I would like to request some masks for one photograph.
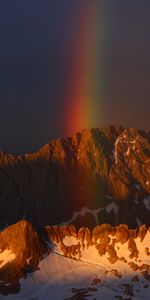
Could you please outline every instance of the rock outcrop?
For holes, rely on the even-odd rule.
[[[95,227],[96,224],[109,223],[114,226],[125,222],[130,228],[134,228],[142,224],[150,225],[150,133],[130,128],[126,130],[122,127],[109,126],[101,129],[85,129],[78,133],[73,137],[52,141],[41,149],[36,153],[19,156],[14,156],[0,151],[0,227],[13,223],[25,217],[35,225],[40,227],[49,224],[59,224],[63,222],[73,222],[77,227],[86,226]]]
[[[14,292],[18,291],[19,287],[19,281],[20,277],[26,276],[26,273],[36,270],[38,267],[39,262],[43,256],[46,251],[46,247],[36,231],[33,228],[31,224],[27,221],[23,220],[9,227],[0,233],[0,292],[6,294],[10,292]]]

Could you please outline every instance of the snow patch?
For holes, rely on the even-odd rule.
[[[93,210],[86,207],[83,207],[81,210],[73,213],[73,217],[67,222],[62,222],[64,223],[58,224],[62,226],[63,225],[70,224],[74,222],[78,216],[83,216],[83,217],[88,213],[89,213],[94,216],[97,226],[99,222],[98,219],[98,215],[100,211],[104,210],[103,206],[102,208],[95,209]]]
[[[137,224],[139,227],[143,224],[142,223],[138,217],[136,218]]]
[[[109,212],[114,211],[115,215],[117,214],[119,209],[118,205],[117,205],[113,202],[109,204],[108,204],[105,209],[106,209],[107,213],[111,213]]]
[[[141,189],[140,185],[138,184],[135,185],[135,186],[138,191],[142,190]]]
[[[150,211],[150,195],[146,198],[144,198],[143,202],[146,208]]]
[[[17,256],[13,253],[12,252],[11,250],[7,249],[4,250],[4,251],[0,253],[0,268],[1,268],[8,263],[12,262],[16,257]]]
[[[32,258],[32,256],[27,259],[27,264],[29,264]]]
[[[78,244],[78,240],[74,237],[70,237],[66,236],[65,237],[63,240],[64,245],[66,246],[77,245]]]

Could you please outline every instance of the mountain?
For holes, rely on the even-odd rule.
[[[94,299],[113,300],[118,299],[122,300],[141,299],[149,300],[150,287],[149,283],[150,279],[150,229],[144,225],[134,230],[129,230],[127,225],[120,225],[114,228],[108,224],[96,226],[93,230],[83,227],[78,230],[74,225],[52,226],[46,226],[45,229],[48,235],[45,247],[39,235],[28,221],[20,221],[3,231],[0,235],[0,299],[14,300],[41,300],[45,299],[64,300],[75,300]]]
[[[127,224],[131,228],[135,228],[142,224],[150,225],[150,132],[130,128],[124,129],[123,127],[111,126],[99,129],[87,129],[83,130],[72,137],[52,141],[35,153],[16,156],[6,153],[0,151],[0,227],[2,228],[8,224],[13,224],[21,219],[25,218],[38,228],[48,225],[67,223],[74,223],[77,227],[86,226],[93,228],[98,224],[108,223],[114,226],[123,223]]]

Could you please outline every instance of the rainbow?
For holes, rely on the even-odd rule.
[[[72,134],[83,128],[95,127],[100,125],[100,119],[102,119],[100,103],[101,103],[100,67],[101,47],[103,36],[103,10],[101,1],[85,1],[80,7],[80,11],[76,22],[74,20],[73,36],[70,42],[71,44],[69,51],[70,59],[71,63],[69,65],[70,70],[69,73],[71,74],[68,86],[65,88],[64,105],[62,117],[62,126],[63,126],[65,135]]]

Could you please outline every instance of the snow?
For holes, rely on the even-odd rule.
[[[11,250],[7,249],[6,249],[2,252],[0,252],[0,269],[8,263],[12,262],[16,257],[16,255],[14,253],[13,254]]]
[[[113,202],[109,204],[108,204],[105,209],[106,209],[107,213],[111,213],[109,212],[114,211],[115,214],[117,214],[119,209],[118,205],[117,205]]]
[[[27,264],[29,264],[32,258],[32,256],[27,259]]]
[[[115,162],[117,165],[118,161],[118,145],[120,141],[120,138],[122,137],[118,137],[115,143],[115,148],[114,152]]]
[[[132,261],[136,263],[136,258],[130,258],[129,255],[131,254],[128,248],[128,242],[122,244],[118,242],[115,245],[115,249],[119,258],[123,257],[127,260],[126,264],[119,260],[114,264],[110,264],[108,259],[110,255],[99,256],[97,249],[94,245],[87,247],[81,247],[81,261],[71,259],[64,257],[59,244],[54,244],[53,251],[54,251],[42,260],[39,265],[39,270],[29,274],[26,279],[20,279],[21,289],[19,293],[14,295],[12,294],[5,296],[0,295],[0,300],[46,300],[50,299],[57,300],[73,299],[72,297],[76,295],[78,291],[86,293],[86,300],[94,299],[113,300],[121,298],[126,299],[139,300],[145,298],[145,300],[149,300],[150,289],[149,282],[141,275],[139,271],[135,272],[128,266],[128,262]],[[135,239],[136,245],[139,251],[138,264],[141,265],[145,263],[149,264],[150,257],[146,255],[145,248],[149,248],[150,242],[150,233],[148,230],[142,242],[139,237]],[[82,242],[80,240],[74,237],[65,237],[62,242],[68,246],[77,244]],[[111,272],[113,269],[118,271],[122,276],[120,278],[115,277]],[[133,294],[132,296],[127,293],[126,285],[130,286]],[[132,280],[134,276],[138,276],[138,282],[133,282]],[[92,283],[94,279],[99,279],[98,283],[94,285]],[[114,236],[109,235],[111,244],[114,238]]]
[[[140,185],[138,184],[135,185],[135,186],[138,191],[142,190],[141,189]]]
[[[93,258],[99,257],[93,249],[90,253],[90,257],[87,255],[89,262],[78,261],[66,258],[61,255],[54,253],[52,253],[41,261],[39,265],[39,270],[28,275],[26,279],[20,279],[21,289],[19,293],[14,295],[12,294],[5,296],[0,295],[0,300],[49,300],[49,299],[58,300],[71,299],[75,294],[72,289],[87,291],[87,300],[94,299],[113,300],[120,296],[124,299],[128,299],[131,298],[127,294],[124,287],[126,284],[130,284],[133,290],[132,300],[139,300],[144,297],[147,300],[149,299],[150,287],[146,288],[143,287],[149,283],[139,274],[139,282],[134,283],[130,280],[135,276],[135,272],[131,270],[130,274],[123,263],[124,269],[124,277],[120,278],[113,277],[110,273],[106,274],[106,269],[108,270],[106,263],[106,256],[103,260],[103,266],[93,263]],[[126,244],[124,247],[120,247],[120,256],[125,252],[127,257],[129,253],[126,250]],[[93,286],[92,282],[95,278],[99,279],[99,283]],[[145,245],[147,245],[148,241],[145,237]],[[116,268],[112,267],[108,269],[118,269]],[[89,289],[94,288],[93,291]],[[140,246],[140,240],[138,242]]]
[[[86,207],[82,207],[84,208],[81,208],[81,210],[73,213],[73,217],[67,222],[64,222],[58,225],[63,225],[70,224],[74,222],[78,216],[84,216],[88,213],[92,214],[94,216],[97,226],[98,224],[98,213],[103,210],[104,210],[103,206],[102,208],[94,209],[93,210]]]
[[[146,208],[150,211],[150,195],[146,198],[144,198],[143,202]]]
[[[66,246],[77,245],[78,244],[78,240],[74,237],[70,237],[66,236],[63,240],[63,242]]]
[[[103,211],[105,209],[109,214],[111,211],[115,211],[114,212],[117,217],[118,209],[119,211],[119,206],[117,205],[113,202],[109,203],[106,207],[102,207],[97,209],[93,209],[93,210],[86,207],[81,208],[81,210],[73,213],[73,214],[72,218],[68,221],[66,221],[58,225],[60,226],[73,223],[76,219],[79,216],[83,216],[83,217],[88,213],[90,213],[95,219],[97,226],[99,223],[98,216],[99,212]],[[106,196],[107,199],[112,199],[112,197],[107,195]]]
[[[138,227],[139,226],[143,225],[142,224],[142,223],[138,217],[136,219]]]
[[[137,238],[136,240],[136,244],[139,252],[138,259],[139,260],[140,260],[142,265],[143,261],[145,262],[143,263],[150,264],[150,260],[149,256],[146,255],[145,248],[149,248],[150,246],[150,234],[148,233],[147,233],[143,241],[141,242],[140,238]]]
[[[136,149],[136,145],[138,141],[138,135],[135,140],[131,137],[126,136],[123,132],[116,140],[114,149],[113,153],[114,152],[115,163],[118,164],[118,158],[119,154],[118,147],[119,145],[123,144],[124,147],[123,148],[127,150],[124,152],[124,156],[128,157],[130,155],[131,151],[135,151]]]
[[[39,266],[40,270],[28,275],[26,279],[20,279],[21,285],[21,289],[20,293],[13,295],[8,295],[7,299],[14,300],[12,299],[19,300],[29,300],[33,299],[42,300],[48,299],[59,300],[65,299],[66,297],[71,296],[71,289],[76,287],[77,288],[83,288],[92,283],[90,282],[104,270],[98,266],[80,262],[69,259],[55,253],[52,253],[40,262]],[[7,298],[1,295],[0,300]]]
[[[127,242],[123,244],[119,243],[115,243],[115,249],[117,253],[118,258],[124,257],[127,261],[126,265],[124,262],[117,260],[117,262],[112,265],[109,261],[109,257],[108,253],[102,256],[99,255],[95,245],[94,245],[87,247],[82,247],[82,245],[80,241],[76,238],[72,237],[66,237],[63,239],[63,243],[67,246],[75,245],[79,243],[81,244],[81,261],[92,264],[98,265],[102,268],[107,269],[112,269],[112,267],[119,270],[120,271],[125,275],[130,274],[135,272],[128,266],[128,262],[134,261],[132,262],[137,263],[137,259],[135,257],[131,259],[130,256],[131,253],[128,248],[128,240]],[[150,234],[148,231],[143,241],[141,243],[140,238],[138,238],[134,240],[136,244],[138,251],[139,251],[138,260],[141,260],[141,265],[144,263],[149,264],[150,260],[148,256],[146,255],[145,250],[146,247],[149,248],[150,242]],[[63,252],[59,243],[55,244],[54,251],[63,256]],[[109,244],[110,246],[114,237],[110,235],[110,242]],[[86,244],[85,241],[84,244]]]

